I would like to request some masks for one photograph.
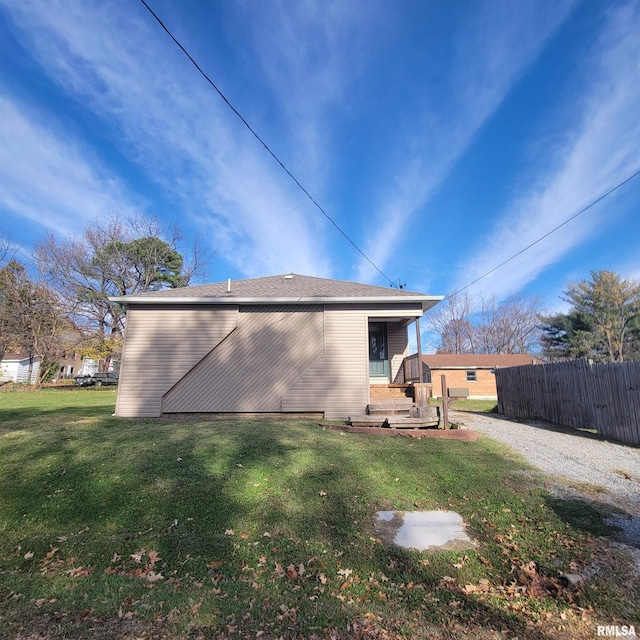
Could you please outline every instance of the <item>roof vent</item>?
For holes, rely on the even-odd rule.
[[[288,274],[284,276],[284,278],[289,280],[293,279],[294,275],[292,274]]]
[[[231,293],[231,278],[228,278],[227,287],[227,293]]]

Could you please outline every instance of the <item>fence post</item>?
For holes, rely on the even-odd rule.
[[[441,421],[442,425],[440,428],[445,429],[449,429],[448,402],[448,398],[446,382],[446,375],[442,373],[441,378],[442,407]]]

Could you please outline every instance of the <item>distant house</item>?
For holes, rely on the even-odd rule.
[[[363,413],[370,400],[370,387],[374,384],[388,384],[395,378],[408,351],[407,327],[443,297],[414,293],[404,290],[291,274],[287,274],[111,298],[128,308],[116,409],[119,416],[144,417],[183,412],[274,413],[322,413],[327,418],[335,419]]]
[[[422,376],[423,382],[432,384],[432,393],[434,397],[442,397],[441,378],[442,374],[446,375],[446,382],[448,387],[461,387],[469,389],[469,397],[473,399],[497,399],[495,372],[496,368],[518,366],[543,363],[540,359],[524,354],[427,354],[422,356]],[[408,357],[404,366],[397,379],[403,381],[410,381],[414,378],[418,382],[415,367],[418,355],[414,354]]]
[[[9,382],[33,384],[37,384],[40,364],[37,357],[30,358],[29,355],[5,353],[0,364],[0,382]]]

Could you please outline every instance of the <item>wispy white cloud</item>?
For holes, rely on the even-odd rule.
[[[249,276],[291,270],[324,275],[331,273],[318,223],[300,205],[300,195],[249,134],[243,129],[169,40],[145,14],[132,9],[129,4],[76,1],[31,0],[15,3],[2,1],[27,37],[40,64],[58,84],[101,117],[115,142],[156,182],[172,194],[182,215],[192,215],[201,225],[204,235],[225,259]]]
[[[583,107],[578,126],[566,132],[556,149],[547,149],[544,167],[531,187],[509,205],[491,236],[460,270],[456,288],[473,280],[543,235],[601,195],[640,167],[640,119],[640,85],[637,81],[640,71],[640,9],[636,2],[611,11],[609,19],[591,53],[585,60],[584,75],[589,79],[580,96],[573,98]],[[525,286],[552,264],[595,233],[605,224],[614,201],[611,197],[511,262],[508,267],[499,270],[482,280],[482,290],[503,298]]]
[[[375,214],[376,237],[367,238],[365,252],[374,255],[380,267],[387,264],[407,235],[409,221],[439,188],[450,172],[454,164],[467,149],[478,132],[499,107],[513,86],[537,57],[549,38],[570,13],[575,3],[571,0],[551,4],[527,0],[515,3],[479,2],[471,4],[464,25],[457,33],[453,66],[441,72],[451,74],[450,100],[440,111],[423,114],[413,130],[412,137],[403,139],[400,144],[406,149],[405,160],[394,167],[392,183],[382,185],[385,195]],[[370,280],[375,274],[369,264],[361,260],[358,270],[358,280]]]
[[[109,212],[123,211],[132,206],[132,201],[121,184],[93,154],[67,130],[63,129],[59,123],[47,121],[46,116],[27,108],[5,93],[0,100],[0,208],[50,229],[65,233],[78,233],[91,219]]]
[[[286,122],[291,141],[288,149],[295,173],[303,175],[308,187],[315,191],[323,189],[328,169],[332,164],[328,159],[332,130],[330,119],[335,110],[348,108],[348,92],[350,84],[363,70],[379,24],[376,11],[377,3],[372,0],[365,12],[359,4],[335,0],[302,0],[294,3],[284,2],[242,3],[250,25],[255,56],[263,72],[263,76],[277,102],[282,119]]]

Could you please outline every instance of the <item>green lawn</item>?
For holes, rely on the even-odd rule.
[[[596,624],[631,624],[640,618],[639,606],[615,573],[602,575],[580,591],[564,590],[555,579],[563,572],[575,573],[601,555],[606,542],[595,537],[609,532],[599,511],[575,502],[550,499],[537,476],[506,449],[485,437],[474,443],[440,440],[379,437],[324,430],[313,421],[262,419],[127,420],[113,417],[115,393],[111,388],[0,392],[0,630],[0,637],[93,638],[245,638],[593,638]],[[422,553],[384,547],[373,528],[376,510],[454,509],[464,516],[479,547],[474,551]]]

